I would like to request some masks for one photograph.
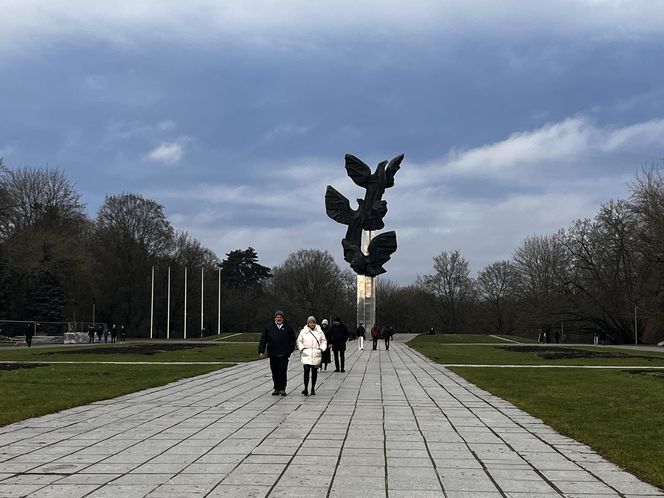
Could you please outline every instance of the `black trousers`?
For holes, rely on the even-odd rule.
[[[340,369],[343,370],[345,369],[345,350],[334,350],[335,369],[338,370]]]
[[[373,348],[371,349],[375,350],[377,349],[378,337],[372,337],[373,341]]]
[[[318,366],[314,365],[304,364],[304,389],[308,391],[308,386],[310,374],[311,371],[311,382],[312,380],[311,390],[314,392],[317,380]]]
[[[285,390],[287,384],[288,356],[270,356],[270,367],[271,369],[274,387],[275,390]]]
[[[384,338],[386,350],[390,349],[389,348],[390,341],[390,337],[388,336],[387,336]]]

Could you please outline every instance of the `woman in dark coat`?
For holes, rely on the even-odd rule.
[[[331,361],[331,356],[330,349],[328,346],[322,353],[321,365],[318,368],[327,370],[327,366]],[[321,329],[325,336],[327,343],[331,345],[331,337],[329,324],[327,319],[323,319],[321,323]]]

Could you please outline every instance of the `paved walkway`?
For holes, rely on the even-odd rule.
[[[350,343],[345,373],[321,372],[316,396],[303,397],[301,367],[294,354],[290,365],[288,397],[273,397],[268,361],[245,364],[164,386],[30,420],[0,428],[0,497],[191,497],[278,496],[387,497],[633,497],[664,496],[664,492],[642,482],[598,456],[587,447],[565,437],[510,404],[479,389],[394,340],[390,351],[355,351],[356,343]]]

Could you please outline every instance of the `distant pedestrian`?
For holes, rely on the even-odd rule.
[[[111,343],[115,343],[116,342],[117,332],[117,328],[116,324],[112,324],[112,326],[110,332],[111,339]]]
[[[285,317],[283,311],[277,310],[274,315],[274,321],[265,328],[260,340],[259,347],[259,352],[260,358],[265,358],[267,348],[267,355],[270,360],[270,366],[272,374],[274,391],[271,395],[277,395],[286,396],[288,362],[289,358],[295,347],[296,341],[295,333],[293,329],[289,324],[285,322]]]
[[[434,327],[431,327],[429,331],[429,335],[435,335],[435,331]]]
[[[326,343],[328,344],[328,347],[322,351],[322,355],[320,369],[327,370],[328,365],[331,361],[331,356],[330,347],[331,341],[330,328],[329,323],[327,319],[323,319],[320,327],[326,339]]]
[[[342,322],[340,317],[336,317],[334,320],[330,330],[332,345],[332,349],[334,354],[335,368],[335,372],[345,372],[345,359],[346,343],[349,337],[349,333],[347,327]]]
[[[25,336],[25,340],[28,347],[31,347],[34,333],[33,328],[30,324],[28,324],[26,329]]]
[[[126,330],[124,325],[121,325],[120,330],[120,338],[121,342],[124,342],[126,339]]]
[[[109,331],[106,325],[103,326],[103,331],[104,343],[108,343],[109,335]]]
[[[372,350],[377,350],[377,346],[378,340],[380,336],[380,329],[378,325],[374,324],[371,330],[371,335],[373,342],[373,346]]]
[[[101,343],[103,334],[103,328],[101,324],[98,324],[96,330],[97,338],[98,338],[97,342]]]
[[[391,338],[393,335],[393,331],[392,327],[388,326],[384,328],[383,336],[385,344],[385,349],[389,351],[390,342]]]
[[[297,344],[304,370],[304,389],[301,393],[306,396],[310,395],[315,395],[315,389],[317,378],[318,365],[320,365],[323,351],[327,350],[327,342],[324,334],[322,330],[316,323],[315,317],[310,316],[307,321],[307,325],[303,327],[298,336],[297,340]],[[311,373],[311,390],[308,389],[310,375]]]
[[[89,338],[89,343],[93,343],[94,341],[95,332],[93,327],[92,325],[88,325],[88,330],[87,330]]]
[[[556,330],[556,332],[554,334],[555,343],[559,343],[560,341],[560,332]]]
[[[542,343],[544,340],[544,335],[541,328],[540,328],[538,332],[538,337],[537,341],[538,343]]]
[[[364,348],[365,333],[365,329],[362,323],[361,322],[357,328],[356,333],[358,340],[358,350],[363,350]]]

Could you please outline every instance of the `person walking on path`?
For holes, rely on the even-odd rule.
[[[333,322],[333,324],[330,329],[330,333],[335,364],[335,372],[345,372],[345,359],[346,343],[349,337],[349,333],[347,328],[341,321],[341,317],[336,317]]]
[[[391,326],[387,326],[384,330],[383,335],[384,335],[385,349],[389,350],[390,341],[392,336],[393,336],[393,330]]]
[[[358,350],[363,350],[364,348],[365,333],[365,329],[362,323],[361,322],[357,328],[356,333],[358,340]]]
[[[33,335],[34,335],[33,328],[29,323],[26,328],[25,337],[25,341],[28,347],[31,347],[32,343]]]
[[[259,347],[259,354],[260,358],[265,358],[267,349],[267,355],[270,360],[270,366],[272,374],[274,389],[272,395],[277,395],[286,396],[287,376],[288,364],[289,358],[295,347],[296,339],[294,330],[290,325],[285,322],[283,311],[277,310],[274,315],[274,321],[265,328],[260,340]]]
[[[378,339],[380,335],[380,329],[378,325],[374,324],[371,330],[371,334],[373,342],[373,346],[372,350],[377,350],[377,345]]]
[[[322,353],[321,363],[319,368],[322,369],[327,370],[328,365],[331,361],[331,356],[330,349],[331,348],[327,347]],[[331,343],[330,327],[327,319],[323,319],[320,327],[325,337],[327,345]]]
[[[316,323],[315,317],[309,315],[306,326],[300,331],[297,340],[297,344],[304,370],[304,389],[301,393],[306,396],[310,395],[315,395],[315,389],[317,378],[317,371],[321,362],[322,352],[327,350],[327,342],[324,333]],[[311,373],[311,391],[307,390]]]
[[[110,332],[111,338],[111,343],[116,343],[117,331],[117,329],[116,324],[113,324]]]

